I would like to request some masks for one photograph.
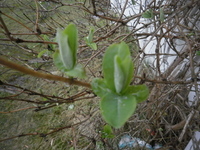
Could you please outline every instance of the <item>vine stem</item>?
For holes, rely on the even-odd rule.
[[[72,78],[68,78],[55,75],[54,75],[43,73],[33,70],[30,69],[20,65],[7,60],[4,58],[0,56],[0,64],[1,64],[12,69],[19,71],[26,74],[40,78],[51,80],[64,82],[69,84],[70,85],[76,85],[85,87],[90,88],[91,88],[91,85],[88,83],[76,80]]]

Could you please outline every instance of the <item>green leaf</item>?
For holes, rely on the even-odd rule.
[[[74,148],[72,147],[68,150],[74,150]]]
[[[160,8],[160,20],[162,24],[164,21],[164,12],[163,8]]]
[[[114,64],[115,62],[116,64],[115,56],[117,56],[122,60],[120,63],[122,69],[123,67],[123,74],[125,75],[124,82],[125,82],[123,87],[125,87],[130,84],[130,79],[132,78],[133,72],[133,64],[130,57],[130,51],[128,45],[124,42],[119,43],[121,44],[114,44],[110,46],[109,46],[104,55],[103,62],[103,70],[105,82],[109,88],[110,89],[114,92],[116,92],[115,80],[114,76],[115,71],[114,69],[116,68]]]
[[[59,70],[63,72],[67,72],[68,70],[64,65],[61,59],[61,57],[59,53],[59,51],[55,51],[55,53],[53,55],[53,60],[55,65]]]
[[[84,38],[87,44],[91,44],[93,41],[93,36],[94,30],[95,29],[91,28],[87,37]]]
[[[106,124],[108,125],[105,125],[103,128],[102,134],[102,138],[114,138],[113,131],[110,125]]]
[[[94,28],[91,28],[89,32],[89,35],[85,38],[84,38],[86,42],[86,44],[94,50],[97,50],[97,44],[92,42],[94,41],[93,40]]]
[[[88,42],[88,43],[92,43],[93,41],[94,28],[91,28],[89,32],[89,34],[87,38]]]
[[[87,45],[90,46],[93,50],[97,50],[97,46],[96,43],[91,43]]]
[[[57,40],[59,47],[60,57],[63,64],[68,70],[72,69],[74,66],[74,61],[73,52],[70,48],[68,42],[68,36],[64,34],[64,32],[60,29],[58,29],[57,32]]]
[[[197,51],[196,54],[199,55],[200,55],[200,51]]]
[[[44,34],[41,35],[44,40],[46,41],[50,41],[50,40],[49,36],[48,36]]]
[[[133,95],[133,97],[134,95],[137,101],[137,103],[138,103],[142,102],[148,98],[149,94],[149,90],[147,86],[145,85],[132,85],[134,86],[129,86],[125,93],[124,94],[124,95],[129,94]]]
[[[194,36],[196,34],[193,32],[189,32],[191,33],[187,34],[187,36]]]
[[[117,54],[114,59],[114,78],[115,88],[117,93],[120,93],[124,87],[124,85],[126,78],[123,68],[122,63],[119,56]]]
[[[78,31],[75,25],[73,24],[69,24],[64,31],[64,35],[65,33],[68,37],[68,42],[69,46],[73,53],[74,60],[76,61],[76,56],[78,45]]]
[[[136,4],[135,0],[131,0],[133,6],[134,5]]]
[[[53,56],[54,63],[59,70],[63,72],[67,75],[71,77],[85,78],[86,77],[86,73],[84,68],[83,68],[81,64],[76,64],[76,66],[75,66],[70,70],[67,69],[62,62],[61,59],[59,52],[60,51],[56,51]]]
[[[108,85],[106,85],[104,80],[102,79],[95,78],[97,79],[93,79],[92,84],[91,82],[93,92],[100,97],[103,98],[106,94],[111,92],[110,88],[109,90],[107,86]]]
[[[64,73],[67,75],[71,77],[84,78],[86,77],[86,73],[84,68],[81,64],[77,64],[74,68]]]
[[[101,109],[102,115],[105,121],[112,126],[116,128],[119,128],[123,126],[125,122],[129,119],[134,112],[136,108],[137,102],[135,98],[135,96],[131,95],[127,95],[123,96],[117,95],[113,93],[109,93],[103,97],[101,101]]]
[[[123,91],[122,92],[126,90],[128,86],[129,86],[133,76],[133,70],[134,68],[130,55],[125,56],[127,57],[122,61],[123,70],[124,68],[125,77]]]
[[[142,14],[143,19],[144,18],[150,18],[148,19],[152,18],[151,19],[154,17],[153,10],[151,9],[146,11]]]
[[[48,50],[46,49],[40,52],[39,53],[37,56],[39,58],[41,58],[44,53],[48,52]]]
[[[104,132],[108,134],[112,134],[113,132],[111,126],[107,124],[107,125],[104,126],[103,131]]]
[[[46,41],[51,41],[49,37],[50,36],[44,35],[46,34],[41,34],[42,38]],[[50,49],[53,50],[54,50],[56,45],[52,44],[48,44],[49,47],[50,45]]]
[[[106,51],[103,58],[103,70],[104,78],[108,87],[113,91],[115,91],[114,76],[114,56],[117,55],[118,51],[119,48],[117,44],[112,44],[114,45],[109,46]]]
[[[75,66],[76,62],[77,44],[78,46],[77,39],[77,30],[75,25],[73,24],[69,24],[66,28],[65,30],[58,29],[57,32],[56,39],[58,43],[59,47],[60,56],[61,60],[66,68],[66,69],[70,70]]]

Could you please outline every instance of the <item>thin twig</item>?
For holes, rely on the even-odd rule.
[[[37,108],[39,107],[34,107],[36,106],[32,107],[23,108],[15,110],[4,112],[0,112],[0,113],[4,114],[8,113],[12,113],[20,111],[30,109]]]
[[[13,69],[24,73],[27,74],[37,77],[50,80],[59,81],[67,83],[70,85],[76,85],[83,86],[89,88],[91,88],[91,85],[88,83],[76,80],[72,78],[67,78],[59,76],[43,73],[33,70],[29,69],[25,67],[10,61],[9,61],[2,57],[0,57],[0,64],[1,64],[8,67]]]
[[[188,118],[185,123],[184,127],[180,135],[178,140],[180,141],[178,142],[182,142],[182,140],[184,136],[189,124],[195,113],[195,112],[193,109],[188,116]]]
[[[90,117],[89,117],[84,120],[72,125],[70,125],[63,127],[55,129],[53,131],[46,133],[42,133],[36,132],[32,133],[22,134],[15,136],[3,139],[0,140],[0,142],[6,141],[7,140],[14,139],[20,137],[26,136],[35,135],[42,137],[46,137],[46,136],[60,131],[66,129],[76,126],[83,123],[87,121]]]

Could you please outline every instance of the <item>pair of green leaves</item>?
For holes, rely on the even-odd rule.
[[[103,67],[104,79],[94,79],[92,83],[92,88],[95,93],[100,97],[101,97],[101,101],[100,106],[102,115],[105,121],[115,128],[120,128],[129,118],[134,112],[136,108],[137,103],[144,101],[148,96],[148,92],[149,94],[148,88],[144,85],[139,85],[129,86],[133,75],[133,64],[131,59],[130,52],[129,48],[127,44],[123,42],[119,44],[114,44],[109,47],[106,51],[104,55],[103,62]]]
[[[131,58],[129,49],[128,45],[123,42],[119,43],[121,44],[114,44],[109,47],[105,53],[103,60],[103,71],[106,84],[110,90],[111,89],[114,93],[115,92],[119,94],[124,92],[127,88],[131,81],[133,74],[133,64]]]
[[[91,28],[87,37],[85,38],[86,44],[94,50],[97,50],[97,44],[93,42],[94,28]]]
[[[54,62],[58,69],[65,73],[69,76],[74,77],[84,78],[85,76],[85,71],[82,65],[76,63],[77,56],[78,40],[78,32],[76,26],[73,24],[69,24],[64,30],[58,29],[57,31],[56,40],[58,43],[59,47],[59,51],[56,51],[53,56]]]

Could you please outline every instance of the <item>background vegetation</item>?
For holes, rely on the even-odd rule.
[[[111,44],[123,41],[129,44],[132,54],[132,59],[135,65],[135,70],[132,84],[138,84],[145,83],[149,88],[151,92],[148,100],[138,106],[136,112],[128,121],[123,128],[113,131],[112,135],[105,136],[103,128],[106,124],[102,119],[99,112],[99,98],[88,88],[76,86],[70,86],[65,83],[32,77],[0,65],[0,148],[5,150],[22,149],[53,149],[60,150],[69,149],[74,150],[95,149],[99,150],[108,149],[117,149],[121,136],[128,134],[134,137],[138,137],[152,145],[159,143],[163,145],[162,149],[184,149],[194,132],[199,130],[200,123],[199,118],[200,105],[199,96],[199,81],[200,77],[199,68],[200,63],[199,53],[200,29],[199,24],[200,13],[198,0],[187,1],[183,0],[176,1],[170,0],[161,1],[155,0],[150,1],[146,0],[141,1],[133,0],[115,1],[79,0],[0,0],[0,25],[1,29],[0,36],[0,55],[11,61],[37,71],[62,76],[64,75],[57,70],[52,61],[52,54],[57,48],[57,44],[54,39],[57,27],[64,28],[70,23],[76,24],[79,32],[79,47],[78,54],[79,62],[83,63],[86,69],[88,78],[82,81],[90,83],[93,78],[102,76],[101,67],[102,57],[106,48]],[[87,45],[84,39],[88,34],[91,27],[94,28],[94,41],[97,45],[97,51]],[[195,103],[188,103],[191,98],[191,91],[193,92]]]

